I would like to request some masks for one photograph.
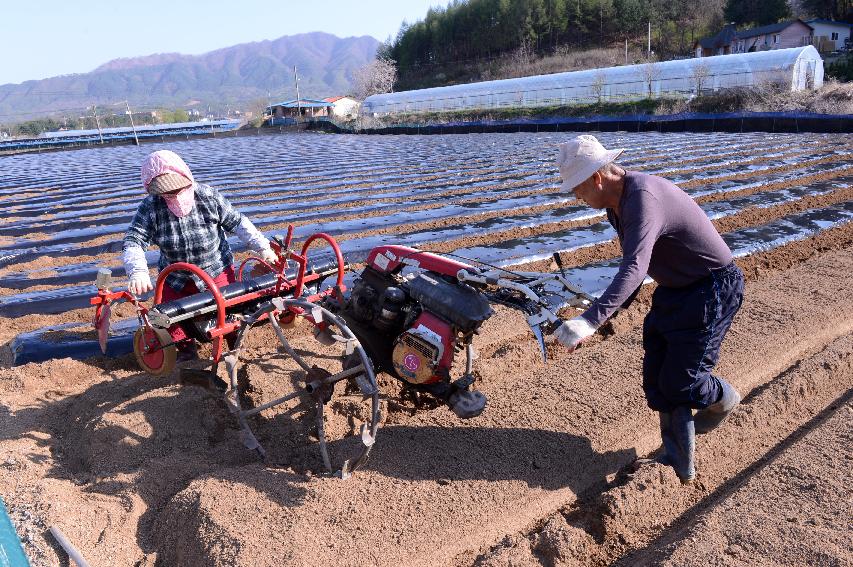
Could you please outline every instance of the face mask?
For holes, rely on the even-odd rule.
[[[184,189],[173,195],[165,194],[161,195],[164,199],[170,211],[177,217],[185,217],[193,208],[195,203],[194,196],[194,184]]]

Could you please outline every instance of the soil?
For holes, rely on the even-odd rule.
[[[91,309],[0,320],[0,491],[33,566],[69,564],[47,529],[57,525],[92,565],[130,566],[401,565],[496,566],[617,565],[845,565],[853,562],[849,523],[853,382],[853,223],[737,261],[747,277],[746,299],[723,346],[718,371],[745,396],[724,426],[697,439],[697,483],[684,487],[668,467],[649,465],[633,470],[636,457],[653,455],[660,444],[656,415],[646,407],[640,385],[642,323],[653,286],[644,287],[636,301],[573,354],[550,342],[546,364],[520,314],[499,306],[477,335],[474,371],[490,405],[480,417],[461,422],[445,407],[413,395],[388,376],[380,376],[382,424],[367,466],[345,481],[324,474],[313,416],[296,403],[260,413],[251,426],[268,453],[265,462],[243,444],[238,423],[218,391],[182,382],[177,371],[159,379],[140,372],[133,357],[55,360],[12,367],[9,343],[18,333],[61,323],[90,324]],[[289,392],[300,371],[279,349],[269,325],[249,333],[240,376],[245,401],[256,405]],[[338,386],[325,423],[334,457],[345,455],[367,414],[361,396]],[[721,232],[754,225],[810,208],[850,201],[851,189],[836,189],[830,193],[764,209],[752,208],[716,222]],[[311,362],[333,371],[339,362],[337,350],[319,348],[303,322],[285,331],[298,352],[312,351]],[[618,244],[614,242],[562,255],[570,267],[619,255]],[[561,229],[561,224],[493,234],[475,240],[479,245]],[[52,269],[82,259],[42,257],[23,267]],[[842,176],[841,172],[763,188],[777,188]],[[119,305],[115,317],[133,317],[132,306]],[[524,269],[551,270],[550,262],[535,262]],[[467,219],[436,220],[435,227],[451,226]],[[116,257],[104,255],[92,259],[112,265]],[[438,243],[449,250],[461,242]],[[22,267],[0,270],[1,277]]]
[[[853,439],[853,407],[849,393],[811,420],[809,427],[796,431],[772,449],[772,460],[759,465],[752,475],[726,484],[710,500],[713,506],[702,506],[676,524],[678,528],[658,538],[650,548],[630,559],[633,565],[663,564],[685,566],[739,564],[778,566],[818,565],[835,563],[853,552],[850,536],[849,523],[853,510],[851,505],[849,481],[853,463],[849,448]]]

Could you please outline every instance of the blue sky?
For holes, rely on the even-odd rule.
[[[251,0],[151,0],[139,1],[111,0],[0,0],[0,84],[13,83],[71,73],[85,73],[112,59],[170,52],[198,54],[231,45],[314,31],[324,31],[341,37],[370,35],[380,40],[395,35],[404,19],[411,23],[424,18],[430,6],[445,6],[448,0],[323,0],[316,2],[288,0],[269,1]]]

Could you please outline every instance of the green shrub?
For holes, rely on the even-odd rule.
[[[832,63],[828,64],[825,68],[825,74],[827,78],[833,79],[844,82],[849,82],[853,81],[853,53],[848,53]]]

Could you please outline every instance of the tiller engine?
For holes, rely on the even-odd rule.
[[[523,312],[545,359],[546,355],[543,335],[551,333],[560,321],[552,310],[559,305],[583,306],[591,299],[560,274],[522,273],[496,268],[486,270],[440,255],[396,245],[385,245],[373,249],[368,257],[366,266],[357,278],[340,314],[368,352],[376,369],[387,372],[418,390],[428,392],[446,403],[457,416],[464,419],[478,416],[486,406],[486,396],[473,388],[474,378],[472,371],[474,355],[473,339],[481,326],[493,313],[490,303],[499,303]],[[455,381],[451,376],[454,353],[465,350],[465,371]]]
[[[167,329],[179,324],[190,337],[211,344],[211,370],[201,372],[224,392],[226,402],[239,421],[244,444],[263,457],[267,454],[251,430],[249,418],[277,406],[313,405],[317,438],[325,467],[345,478],[366,461],[380,424],[379,395],[375,373],[383,370],[417,391],[428,393],[447,404],[460,419],[477,417],[486,407],[486,396],[473,387],[474,336],[492,313],[492,302],[523,311],[545,358],[544,334],[550,333],[560,321],[553,311],[560,305],[583,306],[591,300],[561,275],[513,272],[499,268],[483,269],[447,257],[400,246],[380,246],[371,251],[366,264],[348,292],[344,282],[345,265],[336,241],[325,233],[309,237],[298,254],[290,249],[292,226],[286,238],[274,237],[272,245],[280,260],[273,266],[256,257],[249,257],[239,268],[237,282],[218,289],[209,275],[192,264],[172,264],[158,275],[152,308],[147,308],[126,290],[110,291],[109,270],[99,273],[98,294],[90,302],[96,306],[94,325],[105,349],[112,303],[123,300],[134,303],[140,323],[133,342],[135,357],[145,371],[158,376],[170,373],[176,365],[176,348]],[[248,401],[246,380],[238,379],[239,361],[251,329],[261,322],[269,322],[285,353],[298,367],[300,375],[287,394],[261,404]],[[344,394],[355,393],[370,404],[362,426],[356,455],[333,469],[325,433],[325,410],[332,399],[337,382],[349,382]],[[308,364],[309,353],[291,346],[284,331],[299,319],[305,320],[324,349],[339,347],[337,357],[341,371]],[[207,287],[200,293],[162,304],[161,300],[165,277],[177,269],[194,273]],[[308,251],[317,240],[326,240],[334,254],[329,261],[308,261]],[[466,351],[464,369],[456,380],[451,375],[455,352]],[[218,363],[225,362],[230,384],[217,378]],[[251,275],[243,277],[249,263],[255,265]],[[334,284],[324,283],[334,277]]]

